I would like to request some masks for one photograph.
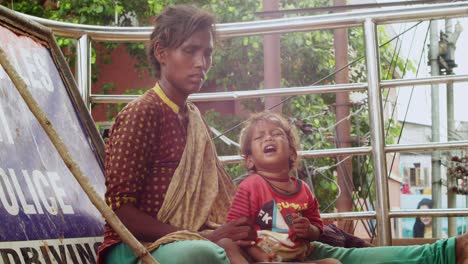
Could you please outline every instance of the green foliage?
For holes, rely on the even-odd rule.
[[[32,0],[24,0],[20,1],[9,1],[5,3],[1,2],[1,4],[13,10],[15,10],[23,13],[32,15],[34,16],[43,17],[46,10],[43,5],[38,3],[38,1]]]

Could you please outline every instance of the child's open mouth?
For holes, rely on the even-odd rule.
[[[276,152],[276,146],[272,145],[266,145],[268,146],[264,147],[264,153],[267,153]]]

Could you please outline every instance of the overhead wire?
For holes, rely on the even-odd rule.
[[[399,143],[401,139],[404,128],[406,123],[406,119],[409,111],[409,106],[413,96],[415,86],[412,86],[410,93],[410,95],[406,109],[402,124],[402,126],[399,133],[397,143]],[[425,44],[427,40],[429,33],[430,26],[432,22],[433,21],[430,21],[426,32],[424,43],[419,60],[418,66],[416,70],[416,77],[418,76],[421,65],[421,63],[423,56],[425,52]],[[392,159],[392,160],[390,168],[390,174],[394,163],[396,156],[395,154]]]
[[[403,71],[402,77],[404,77],[406,74],[406,70],[410,60],[409,58],[414,44],[416,34],[413,34],[413,36],[410,47],[408,51],[408,53],[406,61],[404,66]],[[385,135],[386,136],[388,136],[391,125],[389,122]],[[391,116],[392,120],[395,114],[396,107],[393,107],[392,110]],[[385,104],[387,104],[389,95],[390,93],[388,92],[385,100]],[[398,90],[397,95],[395,99],[395,102],[398,101],[399,95],[399,91],[401,90]],[[423,47],[422,52],[423,54],[425,49]],[[420,64],[422,58],[421,57],[419,63]],[[388,88],[388,90],[389,92],[391,88]],[[419,70],[419,65],[418,66],[418,72]],[[426,36],[427,38],[427,34],[426,32]]]

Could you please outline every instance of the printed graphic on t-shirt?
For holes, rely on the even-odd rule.
[[[288,233],[290,228],[289,227],[292,223],[293,218],[292,217],[292,213],[295,211],[288,212],[284,217],[281,210],[278,210],[279,206],[277,204],[275,200],[270,200],[263,205],[260,210],[256,218],[256,223],[261,230],[270,230],[276,232],[284,233]],[[292,206],[288,208],[300,208],[296,206]],[[294,212],[296,213],[300,214],[300,212]],[[280,207],[283,209],[285,207]]]

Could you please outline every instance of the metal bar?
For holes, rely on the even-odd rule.
[[[192,102],[213,101],[236,100],[256,98],[261,98],[267,96],[277,96],[300,95],[306,94],[329,93],[335,93],[345,91],[356,91],[363,90],[368,86],[365,84],[358,83],[356,84],[328,85],[316,86],[295,87],[283,88],[276,88],[261,90],[235,91],[227,92],[201,93],[193,94],[188,97],[188,100]],[[91,96],[94,103],[116,103],[129,102],[134,99],[135,99],[140,95],[95,95],[97,94]]]
[[[238,100],[256,98],[261,98],[267,96],[286,96],[310,94],[331,93],[361,91],[366,90],[368,86],[364,83],[355,83],[353,84],[321,85],[311,86],[279,88],[275,89],[259,90],[233,91],[227,92],[205,93],[198,93],[190,95],[188,100],[194,102],[213,101]],[[381,84],[381,88],[392,88],[400,86],[410,86],[425,85],[433,83],[466,82],[468,82],[468,75],[457,75],[453,76],[441,76],[416,79],[399,79],[387,81],[383,81]],[[91,94],[91,103],[127,103],[139,97],[139,95],[115,95]]]
[[[395,8],[391,9],[353,12],[338,14],[331,14],[301,17],[296,17],[245,22],[221,24],[217,25],[218,34],[220,38],[230,38],[230,37],[293,32],[359,26],[367,19],[371,19],[378,23],[393,23],[414,21],[428,19],[439,19],[449,17],[454,18],[468,15],[468,2],[456,2],[452,3],[436,4],[424,6]],[[115,27],[82,25],[78,25],[71,23],[55,21],[26,15],[29,18],[51,28],[56,35],[74,38],[78,38],[82,35],[87,34],[95,41],[129,41],[136,42],[147,41],[152,30],[152,27]]]
[[[80,94],[86,106],[90,111],[91,107],[91,72],[91,41],[88,35],[84,35],[79,38],[77,45],[77,57],[76,78]]]
[[[452,141],[450,142],[436,142],[416,144],[387,145],[385,148],[385,153],[391,153],[396,152],[400,153],[404,152],[408,152],[412,153],[417,152],[427,152],[449,150],[453,150],[459,148],[468,148],[468,141]],[[330,157],[345,156],[368,155],[372,153],[372,149],[368,145],[363,147],[341,148],[307,151],[299,151],[298,153],[300,157],[305,158],[317,158]],[[239,163],[245,160],[239,155],[227,155],[225,156],[221,156],[219,157],[222,162],[226,164],[230,164]]]
[[[428,4],[443,3],[448,1],[446,0],[442,1],[430,0],[415,0],[411,1],[406,1],[402,2],[400,1],[396,2],[380,3],[354,4],[342,5],[338,5],[321,7],[303,8],[291,9],[272,11],[262,11],[254,13],[259,16],[279,15],[294,14],[308,13],[329,12],[336,12],[352,10],[361,9],[380,8],[392,6],[414,5],[421,4]]]
[[[399,79],[383,81],[381,83],[381,88],[388,88],[404,86],[414,86],[427,85],[435,83],[439,83],[462,82],[468,82],[468,75],[446,75],[444,76],[435,76],[423,78],[411,79]]]
[[[462,209],[452,208],[450,209],[425,209],[397,210],[393,210],[388,213],[388,219],[393,218],[415,217],[419,217],[423,216],[428,217],[447,217],[468,216],[468,209]],[[376,218],[376,211],[366,211],[364,212],[355,212],[333,213],[322,213],[321,216],[322,219],[331,220],[351,220],[372,219]]]
[[[391,218],[412,217],[418,217],[422,216],[429,217],[449,217],[464,216],[468,216],[468,209],[464,208],[463,209],[457,208],[446,208],[442,209],[426,209],[420,210],[422,209],[402,210],[393,210],[389,213],[389,217]]]
[[[393,23],[417,21],[429,19],[439,19],[447,17],[458,17],[468,14],[468,3],[454,3],[436,4],[428,6],[422,6],[410,8],[401,8],[355,12],[350,12],[342,14],[332,14],[276,19],[250,22],[221,24],[218,28],[222,38],[253,35],[279,33],[286,33],[303,31],[331,29],[345,27],[353,27],[360,26],[366,19],[370,19],[379,24],[386,24]]]
[[[350,220],[371,219],[375,219],[376,217],[376,212],[374,211],[366,211],[364,212],[356,212],[326,213],[322,213],[321,212],[320,217],[325,220]]]
[[[377,48],[377,27],[374,21],[370,19],[366,19],[364,26],[364,30],[366,57],[368,85],[369,114],[370,122],[371,141],[373,161],[373,171],[375,179],[376,194],[377,230],[379,230],[379,234],[378,238],[380,246],[384,246],[391,245],[391,230],[390,223],[386,220],[388,216],[389,205],[388,200],[388,188],[386,176],[387,175],[385,150],[385,141],[383,124],[382,101],[379,84],[380,80],[379,72],[380,70],[378,57],[379,55]]]
[[[328,157],[345,156],[366,155],[371,153],[371,147],[354,147],[352,148],[345,148],[327,149],[323,150],[305,151],[300,151],[299,153],[301,157],[308,158],[319,158]]]
[[[468,148],[468,141],[462,140],[464,141],[437,142],[435,142],[416,144],[412,144],[388,145],[385,149],[386,153],[393,152],[429,152],[447,150],[452,150],[458,148]]]
[[[346,148],[328,149],[308,151],[298,151],[299,156],[303,158],[322,158],[327,157],[348,156],[363,155],[367,155],[371,153],[371,147],[355,147],[351,148]],[[231,156],[225,155],[227,156],[219,156],[221,162],[227,164],[231,164],[243,162],[244,159],[239,155],[229,155]]]
[[[148,41],[150,35],[152,31],[153,27],[123,27],[105,26],[101,26],[78,24],[60,21],[51,20],[21,13],[17,13],[50,28],[55,35],[77,39],[86,34],[96,41],[124,41],[137,42]]]

